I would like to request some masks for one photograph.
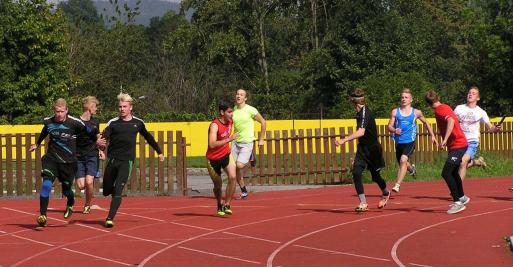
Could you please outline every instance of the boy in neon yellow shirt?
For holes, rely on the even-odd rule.
[[[259,146],[263,145],[264,143],[263,137],[266,130],[266,122],[257,109],[247,104],[246,105],[247,97],[247,92],[243,89],[238,89],[235,97],[236,103],[233,114],[234,128],[234,132],[239,134],[239,136],[232,144],[231,150],[237,166],[236,175],[237,181],[242,191],[241,198],[246,198],[248,194],[243,178],[243,170],[249,162],[253,151],[253,143],[255,139],[254,130],[254,120],[258,121],[261,125],[261,133],[259,140]]]

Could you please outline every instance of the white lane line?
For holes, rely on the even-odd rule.
[[[21,239],[35,243],[36,243],[52,247],[53,247],[55,246],[49,243],[37,241],[32,239],[16,235],[12,234],[11,235],[11,236]]]
[[[82,252],[66,248],[62,248],[62,250],[64,250],[75,253],[98,259],[100,259],[106,261],[123,265],[128,266],[133,266],[136,264],[130,264],[114,260],[98,256],[87,253]]]
[[[349,221],[334,225],[330,226],[310,232],[295,238],[283,244],[272,252],[270,256],[268,257],[267,262],[267,266],[269,267],[273,266],[272,264],[275,257],[278,253],[286,247],[295,242],[308,236],[316,234],[320,232],[341,226],[349,224],[368,220],[385,217],[406,213],[407,212],[397,212],[395,213],[394,213],[364,218],[356,220]]]
[[[202,230],[211,231],[214,229],[207,228],[196,226],[180,223],[175,222],[171,221],[168,222],[168,223],[177,225],[182,226],[198,229]]]
[[[251,236],[238,234],[230,232],[224,232],[222,233],[227,234],[242,237],[244,238],[257,240],[262,241],[278,244],[282,243],[281,242],[272,240],[265,239]]]
[[[129,238],[135,239],[137,240],[149,242],[163,245],[167,245],[169,244],[153,240],[137,237],[123,234],[118,234],[116,235],[123,236]]]
[[[357,254],[345,252],[337,251],[330,250],[312,247],[308,246],[298,245],[293,245],[296,247],[300,247],[302,248],[314,250],[326,252],[334,254],[338,254],[352,256],[357,257],[370,259],[382,261],[388,261],[386,262],[392,261],[389,259],[376,257],[368,256]]]
[[[172,248],[185,243],[210,235],[226,231],[237,228],[269,222],[279,220],[309,215],[315,214],[318,212],[311,212],[305,213],[295,214],[272,218],[249,222],[244,224],[236,225],[213,231],[194,236],[187,239],[176,242],[160,250],[159,250],[148,256],[139,263],[139,266],[143,267],[151,260],[158,255]],[[332,209],[335,210],[341,210],[339,209]]]
[[[185,247],[181,246],[178,246],[178,248],[179,248],[195,252],[206,254],[219,257],[231,259],[239,261],[241,261],[256,264],[262,264],[259,262],[253,261],[239,258],[237,257],[228,256],[220,254],[203,251]]]
[[[426,265],[417,264],[413,263],[409,263],[410,265],[422,267],[432,267],[434,266]]]
[[[393,246],[391,250],[391,255],[393,259],[396,264],[402,267],[406,267],[405,266],[400,260],[397,254],[397,251],[399,246],[403,241],[412,236],[418,233],[428,229],[436,227],[440,225],[456,221],[474,217],[496,213],[511,210],[513,210],[513,208],[506,208],[508,209],[504,209],[487,212],[461,217],[456,218],[436,223],[419,229],[415,231],[413,231],[408,234],[403,236],[396,241]]]

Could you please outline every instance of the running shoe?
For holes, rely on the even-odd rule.
[[[482,156],[478,157],[478,159],[474,160],[477,164],[479,166],[483,168],[484,170],[487,166],[487,163],[486,162]]]
[[[37,217],[37,223],[40,224],[38,225],[42,227],[46,226],[47,220],[47,219],[46,215],[41,215]]]
[[[223,210],[224,208],[224,213],[228,215],[232,215],[233,212],[232,211],[230,205],[224,205]]]
[[[398,183],[396,183],[392,189],[392,191],[393,191],[397,193],[400,191],[400,184]]]
[[[87,205],[85,207],[84,205],[83,214],[89,214],[91,211],[91,206]]]
[[[458,200],[464,205],[465,205],[469,203],[470,202],[470,198],[465,195],[463,196]]]
[[[449,211],[448,209],[447,213],[450,214],[454,214],[462,211],[466,209],[466,207],[462,202],[458,201],[457,201],[450,205]]]
[[[356,212],[364,212],[368,210],[368,204],[366,203],[360,203],[355,209]]]
[[[385,207],[386,206],[389,199],[391,195],[391,194],[389,191],[388,194],[382,196],[382,197],[378,204],[378,208],[380,209]]]
[[[248,197],[248,193],[246,192],[242,192],[240,195],[240,199],[244,199]]]
[[[114,224],[112,219],[106,219],[105,223],[105,227],[107,228],[111,228],[115,225]]]
[[[411,166],[409,170],[408,169],[409,175],[416,177],[417,172],[415,164],[411,164]]]
[[[67,219],[71,217],[73,213],[73,206],[67,206],[65,211],[64,214],[64,218]]]
[[[217,215],[220,216],[225,216],[226,214],[224,210],[224,208],[218,208],[217,211]]]

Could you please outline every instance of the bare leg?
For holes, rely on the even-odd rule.
[[[86,199],[85,202],[85,206],[90,206],[93,195],[94,188],[93,185],[94,180],[94,176],[87,175],[85,178],[85,195]],[[82,187],[84,187],[83,185]]]
[[[462,182],[464,180],[466,175],[466,171],[468,167],[472,166],[471,162],[473,162],[474,161],[470,159],[470,155],[466,154],[464,154],[463,158],[462,156],[462,161],[460,165],[458,173],[461,178]]]
[[[228,182],[226,188],[226,197],[225,204],[229,206],[235,192],[236,178],[236,166],[232,165],[228,165],[225,169],[226,174],[227,172],[228,178]]]

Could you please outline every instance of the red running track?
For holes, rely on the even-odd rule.
[[[62,214],[65,203],[64,199],[50,199],[49,226],[42,228],[35,224],[39,206],[38,200],[0,200],[0,266],[161,266],[324,266],[513,266],[513,252],[510,251],[502,237],[513,235],[513,193],[507,191],[513,184],[513,176],[465,181],[465,191],[472,198],[465,211],[455,215],[445,214],[451,199],[444,181],[404,183],[400,193],[393,195],[388,205],[382,210],[376,208],[380,193],[375,183],[364,186],[372,209],[362,215],[353,211],[358,202],[352,186],[339,186],[315,189],[253,193],[249,199],[232,202],[234,213],[231,217],[216,217],[215,212],[215,200],[209,197],[142,197],[124,198],[113,229],[102,227],[111,198],[95,198],[95,203],[102,209],[93,209],[91,214],[86,215],[76,212],[70,220],[64,220]],[[83,199],[79,199],[76,207],[81,207]]]

